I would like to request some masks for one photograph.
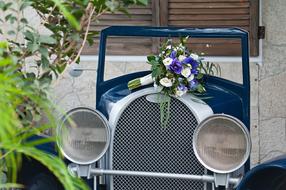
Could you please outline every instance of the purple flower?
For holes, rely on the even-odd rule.
[[[191,90],[195,90],[196,89],[198,85],[198,81],[195,79],[194,79],[190,81],[189,84],[188,88]]]
[[[180,74],[183,68],[182,64],[181,63],[177,58],[175,58],[172,63],[169,67],[169,69],[173,71],[174,73],[179,74]]]
[[[191,64],[192,68],[195,69],[198,67],[198,62],[191,57],[188,57],[182,61],[184,62],[182,63],[187,64]]]
[[[190,55],[190,54],[189,50],[185,50],[185,54]]]
[[[173,50],[170,55],[170,58],[175,59],[177,54],[177,52]]]
[[[191,69],[191,74],[197,75],[199,72],[197,69]]]
[[[183,84],[178,84],[180,85],[176,88],[180,91],[186,91],[188,88]]]

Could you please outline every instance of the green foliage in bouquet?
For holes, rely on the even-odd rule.
[[[199,55],[189,50],[185,44],[187,43],[188,37],[184,37],[186,38],[181,38],[179,44],[174,44],[171,39],[162,44],[159,55],[151,55],[147,57],[149,65],[151,63],[152,76],[155,84],[160,90],[163,94],[168,95],[181,96],[188,92],[189,93],[205,93],[204,81],[203,80],[204,74],[210,74],[214,75],[215,71],[213,70],[219,71],[219,67],[212,63],[202,61],[204,60]]]
[[[141,86],[147,84],[154,82],[154,86],[160,94],[166,95],[164,101],[160,101],[161,123],[163,126],[167,126],[170,115],[169,111],[171,98],[170,96],[180,97],[187,93],[196,94],[202,94],[206,92],[204,80],[204,74],[210,75],[219,74],[220,72],[220,67],[214,63],[204,62],[202,58],[197,54],[189,50],[186,45],[185,45],[189,37],[182,37],[178,44],[173,43],[171,39],[166,40],[160,47],[160,53],[157,55],[149,55],[147,58],[147,63],[151,65],[152,74],[139,79],[135,79],[129,82],[128,86],[131,90]]]

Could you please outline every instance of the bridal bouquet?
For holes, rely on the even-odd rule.
[[[195,93],[201,93],[206,92],[202,82],[203,73],[202,72],[202,59],[196,54],[189,51],[185,44],[188,39],[188,37],[184,38],[181,38],[180,43],[174,45],[170,39],[163,43],[160,49],[159,55],[151,55],[147,57],[148,61],[147,63],[151,65],[152,74],[148,75],[144,77],[132,80],[128,84],[128,88],[132,90],[141,86],[146,85],[153,83],[157,90],[165,95],[173,95],[179,97],[183,95],[188,92]]]
[[[147,58],[147,63],[151,65],[152,74],[139,78],[133,80],[128,83],[128,88],[132,90],[142,86],[154,83],[154,87],[160,92],[158,95],[158,99],[160,99],[160,118],[162,127],[167,127],[170,115],[170,106],[171,96],[180,97],[187,93],[199,94],[206,92],[202,78],[204,74],[215,75],[215,70],[218,75],[220,72],[220,67],[215,64],[207,62],[202,62],[202,58],[195,53],[191,52],[185,45],[185,44],[189,37],[184,37],[186,38],[181,38],[179,43],[177,44],[172,43],[172,40],[168,40],[161,46],[159,55],[149,55]],[[165,95],[163,99],[160,95],[161,94]]]

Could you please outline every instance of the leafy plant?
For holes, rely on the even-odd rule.
[[[56,177],[60,180],[65,188],[69,190],[76,189],[87,189],[84,183],[77,178],[70,176],[63,161],[59,158],[48,154],[39,150],[35,146],[46,143],[55,141],[54,137],[51,137],[38,140],[30,141],[29,138],[40,133],[49,128],[55,127],[55,121],[52,114],[53,107],[47,97],[47,92],[50,82],[56,77],[63,72],[67,65],[74,62],[78,63],[80,54],[86,42],[92,43],[92,39],[98,33],[91,33],[89,30],[91,23],[99,18],[103,13],[119,11],[126,12],[127,6],[133,4],[146,5],[148,0],[37,0],[18,0],[12,1],[0,0],[0,11],[3,16],[0,20],[1,25],[9,25],[8,30],[0,29],[0,77],[0,158],[0,178],[2,173],[7,173],[9,183],[1,184],[4,181],[0,180],[0,189],[4,188],[21,187],[21,185],[14,185],[17,181],[17,170],[21,164],[23,154],[40,162],[53,172]],[[25,16],[25,12],[29,11],[32,7],[41,18],[41,25],[48,31],[45,33],[39,32]],[[48,118],[48,122],[40,121],[43,115]]]
[[[48,100],[45,96],[41,96],[41,92],[36,83],[31,83],[31,81],[23,76],[20,70],[17,61],[17,57],[12,55],[7,42],[0,42],[0,81],[2,81],[0,84],[0,116],[1,120],[0,141],[0,159],[1,163],[0,172],[7,174],[10,183],[0,185],[1,188],[21,187],[21,185],[16,185],[17,177],[17,170],[22,160],[22,154],[36,160],[44,165],[53,172],[56,177],[61,181],[65,189],[77,189],[78,186],[81,189],[87,189],[86,185],[77,178],[70,176],[63,161],[59,158],[48,154],[34,147],[44,143],[53,142],[54,138],[52,137],[30,141],[29,138],[37,134],[41,133],[48,128],[56,126],[52,113],[53,108]],[[33,127],[40,121],[40,117],[34,117],[39,115],[39,113],[46,115],[49,121],[37,127]]]

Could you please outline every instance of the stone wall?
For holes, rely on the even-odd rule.
[[[286,39],[285,35],[286,21],[285,23],[286,16],[285,12],[286,2],[285,0],[276,0],[274,1],[264,0],[262,14],[263,12],[263,24],[266,28],[266,38],[263,44],[263,64],[259,70],[259,89],[258,93],[259,105],[259,121],[258,125],[259,129],[259,161],[263,162],[275,156],[282,154],[286,152],[286,87],[285,83],[286,79]]]

